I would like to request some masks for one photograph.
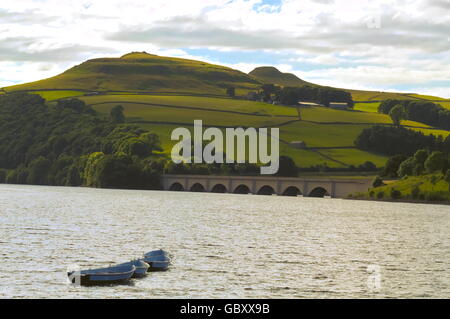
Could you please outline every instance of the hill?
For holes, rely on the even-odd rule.
[[[354,90],[355,89],[338,88],[351,93],[352,97],[356,104],[354,109],[369,112],[376,112],[380,102],[387,99],[423,100],[432,101],[439,103],[444,107],[449,108],[450,106],[450,101],[437,97],[420,95],[412,93],[387,92],[377,91]],[[248,74],[263,83],[269,83],[284,86],[289,86],[294,87],[308,85],[317,87],[321,85],[308,82],[301,79],[291,73],[283,73],[274,67],[268,66],[261,67],[257,67]]]
[[[228,127],[280,127],[280,154],[291,156],[299,167],[306,168],[319,165],[339,169],[345,169],[371,161],[379,167],[383,166],[388,157],[356,149],[354,145],[355,138],[365,129],[378,124],[391,125],[391,120],[388,115],[369,112],[374,110],[379,103],[377,99],[397,97],[399,93],[390,93],[349,90],[354,94],[364,98],[366,102],[357,103],[356,111],[335,110],[324,107],[302,109],[300,120],[296,109],[292,107],[230,98],[225,95],[225,87],[230,85],[238,88],[236,93],[242,95],[257,89],[264,82],[260,75],[273,76],[295,85],[309,84],[292,74],[281,73],[274,68],[266,67],[260,68],[248,75],[236,70],[199,61],[157,56],[145,53],[131,53],[118,58],[106,58],[89,60],[59,75],[49,79],[5,88],[7,92],[27,90],[40,95],[47,100],[48,105],[56,104],[61,98],[76,97],[82,100],[101,115],[108,116],[111,109],[122,104],[127,123],[133,123],[160,136],[164,153],[169,154],[174,143],[170,138],[173,129],[180,126],[191,128],[195,119],[202,119],[205,126]],[[402,121],[403,125],[426,134],[448,136],[450,131],[440,130],[414,121]],[[414,99],[435,99],[435,97],[408,95],[401,95],[405,98]],[[302,149],[296,148],[291,142],[305,141],[306,147]],[[86,94],[96,90],[102,94]]]
[[[157,56],[143,52],[139,53],[133,52],[118,58],[102,58],[89,60],[68,70],[61,74],[54,77],[34,82],[4,88],[7,92],[22,90],[72,89],[91,91],[126,91],[141,92],[145,91],[160,92],[179,92],[205,94],[224,94],[227,87],[232,86],[239,90],[251,90],[260,85],[259,81],[242,72],[226,67],[193,60]]]
[[[280,72],[277,68],[269,66],[265,66],[261,67],[258,67],[249,73],[249,75],[261,81],[261,82],[275,84],[283,86],[298,86],[309,85],[316,86],[316,85],[305,81],[299,78],[295,75],[290,73],[286,73]]]

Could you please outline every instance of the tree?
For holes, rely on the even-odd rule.
[[[125,123],[125,117],[123,113],[124,108],[120,105],[117,105],[110,110],[110,115],[113,123],[119,124],[124,123]]]
[[[446,158],[443,152],[436,151],[432,153],[431,153],[425,162],[425,166],[426,170],[430,173],[433,173],[437,171],[442,171],[444,168],[446,164]]]
[[[418,199],[420,196],[420,189],[416,184],[411,191],[411,197],[414,199]]]
[[[374,188],[383,186],[385,185],[382,179],[379,176],[375,177],[375,178],[372,183],[372,185]]]
[[[235,88],[233,87],[228,87],[226,90],[226,94],[231,97],[234,98],[235,96]]]
[[[72,98],[68,99],[64,99],[58,100],[56,107],[59,109],[69,109],[77,113],[93,114],[97,113],[92,109],[92,107],[88,105],[83,101],[76,98]]]
[[[400,126],[401,122],[401,120],[405,119],[405,111],[403,106],[399,104],[395,106],[390,110],[389,115],[391,117],[392,121],[395,126]]]
[[[0,183],[5,183],[6,179],[6,171],[2,169],[0,169]]]
[[[273,84],[263,84],[261,87],[263,99],[264,101],[268,101],[271,99],[272,95],[273,94],[277,94],[277,92],[281,89],[280,87]]]
[[[401,163],[407,159],[407,157],[403,155],[397,155],[388,159],[386,163],[383,171],[382,176],[393,177],[397,177],[397,172]]]
[[[447,169],[447,171],[444,177],[444,179],[449,185],[449,191],[450,189],[450,169]]]
[[[287,156],[280,156],[279,161],[279,169],[276,175],[281,176],[289,177],[293,176],[297,176],[298,172],[298,168],[292,158],[291,158]]]
[[[51,162],[46,158],[42,156],[41,156],[32,161],[29,168],[29,173],[27,179],[27,183],[30,184],[40,185],[44,185],[48,184],[48,173],[50,169],[51,165]]]
[[[415,166],[415,162],[413,157],[410,157],[401,163],[397,172],[397,174],[399,177],[403,177],[409,175],[413,175],[413,171]]]
[[[394,199],[400,199],[402,195],[402,193],[400,191],[393,188],[392,187],[390,194],[391,198]]]
[[[373,171],[377,170],[377,168],[375,164],[374,163],[370,161],[367,161],[362,164],[358,166],[361,170],[368,171]]]

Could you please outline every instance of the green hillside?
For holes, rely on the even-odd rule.
[[[293,74],[289,73],[283,73],[274,67],[268,66],[258,67],[249,73],[251,76],[261,81],[261,82],[275,84],[283,86],[293,86],[314,85],[314,84],[302,80]]]
[[[340,89],[351,93],[352,97],[355,102],[355,109],[367,112],[377,112],[377,108],[381,101],[388,99],[397,99],[420,100],[434,101],[446,108],[450,108],[450,101],[439,97],[409,93],[384,92],[376,91],[355,90],[351,89],[341,88]],[[262,67],[258,67],[248,73],[254,78],[264,83],[270,83],[282,86],[290,86],[292,87],[308,85],[313,86],[321,86],[303,80],[291,73],[283,73],[273,67],[266,66]]]
[[[232,86],[240,90],[250,90],[255,88],[261,83],[245,73],[222,66],[209,64],[204,62],[184,59],[163,57],[145,53],[131,53],[118,58],[103,58],[89,60],[68,70],[61,74],[51,78],[30,83],[13,86],[5,88],[6,91],[56,89],[74,89],[90,91],[126,91],[179,92],[205,94],[218,94],[223,95],[227,87]]]
[[[380,100],[388,98],[426,99],[439,99],[439,98],[415,95],[350,90],[356,103],[355,110],[336,110],[324,107],[303,108],[299,119],[297,109],[292,107],[227,97],[224,90],[230,86],[236,87],[237,95],[243,95],[250,91],[257,90],[263,82],[276,83],[282,85],[304,85],[309,83],[299,79],[295,75],[283,73],[272,67],[257,68],[248,75],[236,70],[199,61],[164,57],[143,53],[131,53],[118,58],[106,58],[89,60],[55,77],[39,81],[5,88],[6,92],[19,91],[30,91],[43,97],[51,104],[62,98],[76,97],[84,101],[94,109],[106,117],[114,106],[122,104],[127,122],[136,124],[160,135],[165,154],[169,154],[175,142],[170,140],[171,131],[177,127],[192,127],[194,120],[203,120],[204,126],[231,127],[280,127],[280,145],[281,155],[291,156],[299,167],[308,167],[322,165],[335,168],[345,168],[351,165],[357,166],[369,160],[379,167],[383,166],[387,157],[356,149],[353,142],[363,129],[376,125],[391,125],[391,120],[388,115],[375,113]],[[450,132],[433,128],[421,123],[403,120],[402,124],[426,134],[448,136]],[[307,148],[301,149],[294,148],[290,142],[304,141]],[[92,96],[92,92],[100,92]]]
[[[412,176],[396,181],[391,182],[384,186],[373,188],[366,193],[353,194],[353,197],[363,199],[394,200],[419,201],[444,201],[449,202],[450,200],[449,183],[444,178],[443,173],[431,174],[419,176]],[[393,190],[399,191],[397,198],[392,198]]]

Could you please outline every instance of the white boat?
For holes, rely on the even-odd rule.
[[[116,266],[128,266],[132,265],[135,266],[136,269],[133,275],[132,274],[132,278],[141,278],[145,276],[150,266],[150,265],[142,260],[136,259],[138,260],[133,260],[129,262],[121,263],[123,264],[119,264]]]
[[[151,251],[149,252],[144,254],[144,258],[142,260],[150,265],[150,267],[147,271],[163,271],[167,270],[169,266],[171,261],[169,255],[166,251],[160,249],[158,250]]]
[[[78,272],[74,271],[68,273],[69,278],[72,283],[83,285],[103,285],[124,283],[130,280],[136,269],[135,265],[121,265],[103,268],[83,270]]]

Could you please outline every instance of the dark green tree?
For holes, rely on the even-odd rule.
[[[407,157],[403,155],[397,155],[388,159],[383,170],[382,175],[383,176],[389,177],[393,177],[393,178],[397,177],[397,172],[401,163],[407,159]]]
[[[433,173],[438,171],[442,171],[445,167],[446,163],[446,158],[444,153],[438,151],[434,151],[436,152],[431,153],[425,162],[425,167],[428,173]]]
[[[405,111],[403,106],[399,104],[395,106],[390,110],[389,115],[391,117],[392,121],[395,126],[400,126],[401,122],[401,120],[405,119]]]
[[[378,176],[376,177],[375,177],[372,183],[372,185],[374,188],[383,186],[385,185],[382,179]]]
[[[118,124],[125,123],[125,117],[123,113],[124,108],[123,107],[122,105],[115,105],[110,111],[110,115],[112,122]]]
[[[230,97],[234,98],[235,96],[235,88],[233,87],[228,87],[226,90],[226,94]]]
[[[6,171],[2,169],[0,169],[0,183],[5,183],[6,179],[6,175],[7,175]]]
[[[409,176],[413,175],[413,173],[415,166],[415,162],[413,157],[410,157],[401,163],[397,172],[397,175],[400,177]]]
[[[32,161],[29,167],[29,172],[27,180],[28,185],[29,184],[42,185],[46,185],[49,183],[48,178],[48,174],[51,166],[51,162],[46,158],[42,156],[39,157]]]
[[[294,177],[298,175],[298,168],[292,158],[291,158],[287,156],[280,156],[279,159],[279,169],[276,175],[280,176],[289,177]]]
[[[445,176],[444,174],[444,179],[449,185],[449,191],[450,189],[450,169],[447,169]]]

